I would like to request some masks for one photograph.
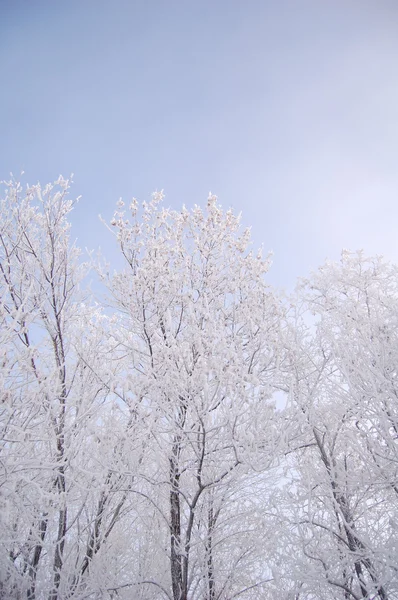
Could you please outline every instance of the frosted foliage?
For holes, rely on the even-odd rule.
[[[264,279],[270,261],[251,251],[249,230],[241,232],[239,220],[231,211],[224,213],[213,196],[209,197],[206,212],[197,207],[190,211],[173,212],[160,207],[161,196],[156,194],[140,213],[136,201],[125,211],[121,201],[111,223],[126,263],[126,269],[109,277],[109,285],[119,317],[114,335],[123,350],[125,402],[147,426],[148,434],[146,454],[140,469],[144,488],[140,491],[161,517],[159,525],[163,530],[169,567],[160,581],[157,564],[150,567],[151,579],[166,590],[172,588],[172,598],[226,598],[251,586],[256,594],[264,573],[263,558],[253,550],[258,544],[249,532],[254,530],[251,515],[254,498],[236,521],[227,499],[250,478],[247,473],[248,454],[269,467],[274,459],[266,447],[273,428],[274,408],[270,399],[276,362],[280,307]]]
[[[70,243],[67,216],[74,204],[67,198],[68,182],[60,178],[55,184],[42,188],[38,185],[26,190],[10,181],[0,212],[0,363],[1,490],[0,545],[0,598],[71,598],[85,577],[89,588],[91,578],[87,566],[115,526],[113,520],[121,506],[128,511],[128,502],[122,477],[112,471],[116,462],[115,447],[122,448],[120,440],[128,425],[128,417],[122,414],[109,394],[109,383],[106,374],[102,380],[95,373],[104,373],[112,362],[107,322],[97,307],[89,306],[78,288],[86,269],[80,261],[80,252]],[[112,544],[108,559],[112,560]]]
[[[296,422],[290,433],[289,480],[284,491],[277,494],[278,507],[275,512],[291,526],[284,530],[279,544],[280,560],[284,567],[278,571],[301,596],[315,598],[391,599],[398,597],[397,563],[398,549],[398,529],[396,525],[398,504],[397,387],[398,342],[397,331],[398,301],[398,270],[380,258],[365,258],[362,253],[354,254],[344,251],[340,263],[327,263],[309,280],[303,282],[298,292],[300,299],[291,320],[291,332],[289,341],[290,371],[291,419],[296,415]],[[298,316],[298,306],[312,314],[312,323],[308,326]]]
[[[70,235],[69,215],[77,202],[69,199],[69,182],[61,177],[53,185],[24,187],[13,181],[5,183],[0,209],[0,600],[26,600],[398,600],[398,322],[398,271],[385,260],[344,251],[340,263],[327,262],[307,280],[301,281],[293,298],[284,298],[265,283],[270,260],[252,249],[249,232],[231,210],[224,211],[211,194],[204,209],[168,211],[159,192],[147,203],[119,201],[109,226],[125,266],[119,271],[85,262]],[[95,300],[86,284],[92,267],[109,289],[106,300]]]

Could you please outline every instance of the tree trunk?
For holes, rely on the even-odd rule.
[[[208,589],[208,600],[215,600],[216,597],[215,592],[214,565],[213,560],[213,534],[216,518],[215,518],[212,504],[211,502],[208,512],[208,530],[206,542],[207,575]]]
[[[179,485],[180,475],[178,465],[178,459],[180,451],[180,447],[179,440],[176,440],[173,445],[172,454],[170,461],[170,538],[171,560],[171,575],[173,594],[173,600],[187,600],[186,594],[186,590],[183,590],[183,577],[182,568],[181,545],[181,515]]]
[[[48,523],[47,514],[44,514],[41,520],[39,525],[39,529],[40,543],[35,546],[31,563],[29,567],[29,576],[31,583],[29,588],[27,592],[27,600],[35,600],[36,594],[36,584],[37,570],[41,555],[44,540],[46,535]]]

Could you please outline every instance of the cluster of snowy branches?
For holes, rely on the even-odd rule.
[[[89,267],[71,240],[68,216],[75,203],[68,198],[69,182],[61,178],[55,184],[24,189],[16,182],[6,183],[0,211],[0,598],[7,600],[135,599],[140,600],[391,600],[398,599],[398,269],[382,259],[344,252],[340,263],[327,263],[307,281],[301,281],[294,298],[284,298],[265,282],[270,261],[251,249],[249,231],[241,231],[239,218],[219,206],[215,197],[209,196],[207,207],[177,212],[163,208],[160,194],[141,206],[134,200],[128,208],[120,200],[109,228],[113,233],[126,267],[110,274],[105,266],[96,270],[109,291],[106,302],[93,301],[84,283]]]

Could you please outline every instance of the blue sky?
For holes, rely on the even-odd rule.
[[[275,252],[269,281],[289,288],[327,257],[338,258],[341,248],[364,249],[368,254],[380,253],[398,262],[398,3],[394,0],[251,0],[154,1],[117,0],[0,0],[0,179],[25,171],[23,182],[47,182],[74,172],[74,194],[83,196],[73,215],[73,231],[80,245],[96,248],[100,245],[110,260],[115,260],[114,242],[98,219],[98,213],[110,219],[118,197],[147,199],[154,190],[165,189],[165,204],[175,208],[205,203],[209,191],[217,194],[222,205],[243,212],[244,224],[251,225],[254,243]]]

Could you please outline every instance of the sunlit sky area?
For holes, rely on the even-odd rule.
[[[287,289],[327,258],[338,259],[342,248],[360,249],[398,261],[398,8],[397,0],[199,0],[59,0],[0,0],[0,180],[24,171],[23,183],[47,182],[74,172],[73,194],[83,196],[73,215],[73,233],[82,247],[101,248],[111,262],[117,258],[113,239],[98,218],[99,213],[110,220],[117,198],[148,200],[153,191],[165,189],[165,204],[174,208],[206,203],[209,191],[217,195],[222,205],[242,212],[245,225],[251,225],[254,243],[274,252],[274,263],[268,280]]]

